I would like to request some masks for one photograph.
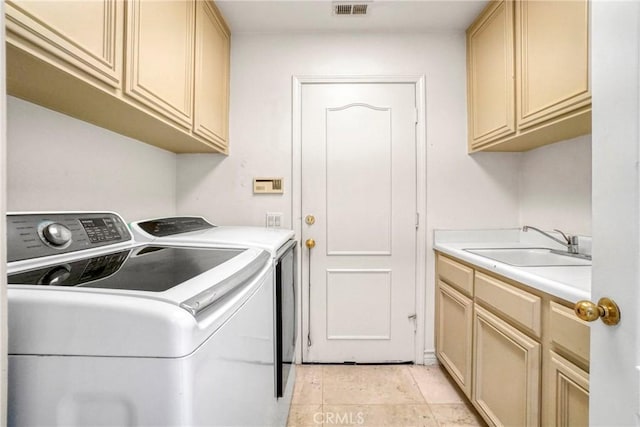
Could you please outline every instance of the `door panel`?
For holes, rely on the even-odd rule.
[[[361,270],[327,270],[327,306],[331,307],[331,311],[327,313],[327,339],[332,340],[342,339],[347,340],[390,339],[390,320],[391,270]],[[377,316],[365,317],[361,316],[359,311],[353,310],[351,303],[358,300],[363,295],[367,295],[368,307]]]
[[[390,255],[391,247],[391,111],[387,109],[379,109],[366,105],[351,105],[344,108],[327,109],[327,173],[327,239],[328,255],[364,255],[381,254]]]
[[[316,222],[303,224],[303,239],[313,238],[317,245],[303,254],[303,277],[310,296],[309,312],[304,314],[310,343],[302,354],[304,362],[377,362],[413,360],[415,323],[411,316],[415,313],[416,177],[415,84],[370,84],[336,83],[305,85],[302,90],[302,216],[313,215]]]

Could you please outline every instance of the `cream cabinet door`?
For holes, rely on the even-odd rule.
[[[63,3],[52,1],[14,1],[6,0],[5,5],[7,37],[8,44],[15,46],[70,73],[82,78],[96,79],[112,88],[120,88],[122,79],[123,22],[123,2],[119,0],[81,1],[68,1]]]
[[[229,62],[230,36],[228,30],[215,6],[210,1],[198,1],[196,13],[196,57],[195,80],[195,104],[193,133],[215,144],[226,148],[228,144],[228,109],[229,87]]]
[[[509,426],[540,426],[540,387],[541,345],[501,319],[476,304],[474,312],[474,373],[472,402],[490,424]]]
[[[559,426],[563,427],[576,426],[585,426],[589,425],[589,374],[551,350],[550,355],[550,363],[552,375],[551,387],[549,389],[548,401],[551,406],[551,413],[552,419],[549,420],[549,426]]]
[[[493,2],[467,31],[468,100],[469,142],[471,147],[476,147],[514,133],[516,129],[515,118],[515,91],[513,2],[509,0]]]
[[[518,50],[518,86],[517,90],[518,108],[518,126],[522,129],[552,119],[580,108],[590,106],[591,100],[589,69],[589,7],[588,0],[576,0],[574,1],[518,1],[516,8],[516,27]]]
[[[126,80],[125,93],[149,108],[178,124],[191,130],[193,119],[193,97],[195,10],[195,0],[176,1],[130,0],[127,4]]]
[[[473,301],[439,279],[436,300],[436,353],[438,358],[467,396],[471,398],[472,338]]]

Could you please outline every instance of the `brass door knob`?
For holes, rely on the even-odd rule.
[[[574,305],[574,310],[576,314],[580,319],[591,322],[601,318],[604,323],[611,326],[619,323],[621,315],[619,308],[615,302],[610,299],[605,297],[600,299],[597,305],[590,301],[584,300],[579,301]]]
[[[316,243],[314,239],[310,238],[305,241],[306,248],[311,249],[315,247]]]

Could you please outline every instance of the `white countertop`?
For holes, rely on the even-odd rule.
[[[464,249],[481,248],[505,248],[544,247],[554,249],[564,249],[562,246],[539,234],[531,231],[525,233],[518,229],[502,229],[498,230],[435,230],[434,235],[434,249],[479,267],[516,281],[533,288],[574,303],[583,299],[591,299],[591,266],[548,266],[526,267],[515,266],[507,264],[465,251]],[[588,254],[591,250],[591,238],[580,236],[579,244]]]

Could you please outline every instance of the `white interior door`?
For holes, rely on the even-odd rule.
[[[621,311],[621,322],[615,326],[608,326],[597,320],[591,326],[590,411],[590,424],[600,426],[640,425],[640,340],[638,336],[640,320],[638,308],[640,304],[640,180],[638,168],[640,153],[640,2],[623,2],[593,1],[592,6],[593,133],[593,260],[592,301],[597,302],[600,297],[608,297],[617,302]]]
[[[302,223],[303,254],[302,259],[302,278],[309,297],[303,357],[304,362],[381,362],[414,360],[416,267],[416,101],[415,84],[371,83],[329,83],[302,86],[301,134],[302,184],[302,217],[314,219]],[[315,239],[315,248],[309,249],[303,246],[306,239]]]

